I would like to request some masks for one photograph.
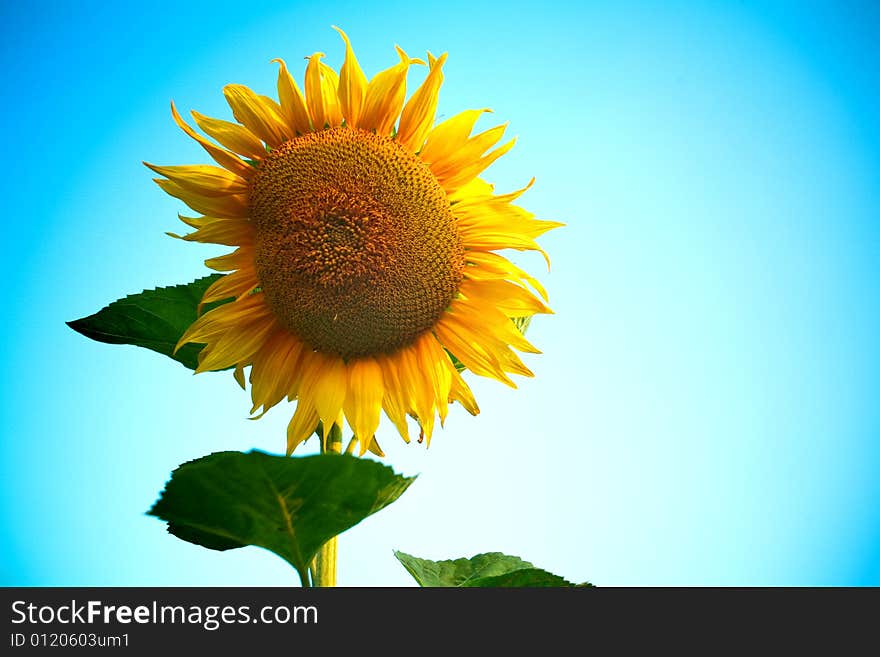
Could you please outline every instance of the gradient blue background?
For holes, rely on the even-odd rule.
[[[227,373],[192,376],[180,366],[149,351],[92,343],[63,325],[129,293],[204,276],[202,260],[224,250],[170,240],[180,205],[153,185],[141,159],[164,164],[206,162],[206,155],[172,124],[167,102],[228,118],[220,88],[235,81],[274,95],[274,57],[285,57],[300,81],[307,54],[320,49],[338,67],[343,49],[331,23],[347,29],[368,76],[396,61],[395,41],[414,55],[450,51],[439,113],[489,105],[521,140],[486,176],[506,192],[538,177],[521,202],[540,216],[568,223],[542,240],[554,260],[548,275],[539,256],[516,257],[547,283],[556,316],[535,319],[529,335],[546,353],[525,359],[537,376],[515,389],[470,377],[483,412],[476,420],[456,407],[430,447],[405,446],[387,426],[382,429],[388,464],[421,478],[398,503],[342,536],[341,585],[410,584],[391,549],[444,559],[495,549],[519,555],[571,579],[606,585],[880,585],[880,345],[880,13],[873,3],[688,2],[496,3],[250,3],[218,1],[179,3],[4,2],[0,11],[3,133],[3,386],[0,455],[0,583],[7,585],[286,585],[297,579],[285,562],[258,548],[216,554],[176,540],[145,513],[176,464],[222,448],[281,451],[290,407],[278,407],[259,423],[245,420],[249,402]]]

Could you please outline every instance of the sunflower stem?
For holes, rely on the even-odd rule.
[[[322,546],[315,558],[313,568],[313,585],[319,587],[336,587],[336,581],[338,537],[333,537]],[[339,424],[334,424],[321,444],[321,453],[342,453],[342,430]]]

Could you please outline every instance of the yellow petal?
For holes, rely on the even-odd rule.
[[[467,322],[471,334],[478,338],[483,346],[493,351],[496,355],[507,351],[509,345],[523,352],[532,353],[542,353],[530,343],[512,320],[510,315],[497,308],[494,303],[478,298],[463,299],[459,298],[450,305],[450,309],[459,319],[472,318]],[[517,316],[532,316],[525,313]]]
[[[520,189],[509,193],[494,196],[492,200],[496,203],[511,203],[518,198],[534,185],[535,181],[535,177],[532,177],[527,185]]]
[[[184,188],[171,180],[159,179],[154,179],[157,185],[170,195],[183,201],[192,209],[203,214],[215,217],[234,218],[244,218],[248,216],[248,209],[246,196],[241,194],[221,196],[204,196]]]
[[[396,357],[382,356],[377,356],[376,359],[382,370],[384,392],[382,404],[386,414],[395,426],[405,442],[410,443],[409,431],[406,420],[406,414],[410,407],[409,399],[405,392],[402,388],[398,371],[399,367]]]
[[[198,229],[203,227],[213,221],[217,220],[217,218],[204,216],[196,217],[190,217],[180,214],[178,214],[179,219],[184,223],[191,227]]]
[[[365,453],[379,425],[380,416],[384,391],[381,367],[373,358],[367,357],[350,361],[347,366],[348,384],[343,409],[346,417],[355,435],[359,439],[361,447],[361,456]]]
[[[317,412],[313,406],[301,399],[297,404],[296,410],[287,428],[287,455],[291,455],[297,446],[311,436],[317,426],[319,419]]]
[[[422,371],[426,373],[432,389],[432,395],[436,403],[437,410],[442,424],[445,420],[448,412],[448,402],[451,384],[451,376],[443,361],[449,361],[448,357],[434,336],[429,331],[419,339],[414,344]],[[431,435],[426,435],[429,444]]]
[[[277,86],[282,113],[290,129],[296,134],[304,134],[311,131],[311,122],[304,98],[298,86],[286,67],[284,60],[277,58],[271,62],[277,62],[280,66]]]
[[[476,374],[496,379],[512,387],[516,387],[515,383],[506,375],[497,356],[489,352],[480,344],[472,340],[470,334],[463,330],[462,326],[450,313],[446,313],[435,325],[434,331],[442,345],[459,359],[465,366]]]
[[[238,383],[242,390],[246,390],[245,389],[244,366],[240,362],[235,368],[233,375],[236,382]]]
[[[220,244],[230,246],[237,246],[253,243],[253,228],[249,220],[243,219],[216,219],[206,223],[193,233],[186,235],[181,238],[186,241]]]
[[[346,394],[347,385],[346,366],[341,358],[316,352],[308,352],[303,354],[302,366],[302,381],[299,393],[299,398],[306,401],[315,408],[325,428],[325,438],[330,429],[339,417]]]
[[[247,194],[247,184],[245,180],[223,168],[206,165],[166,166],[158,166],[142,162],[149,168],[160,175],[172,180],[180,186],[203,196],[222,196],[230,194]]]
[[[202,351],[202,357],[196,370],[197,374],[206,371],[221,370],[243,362],[250,362],[253,356],[264,342],[268,334],[276,325],[274,319],[257,318],[253,321],[237,325],[234,330],[228,331],[217,340],[209,343]]]
[[[339,27],[332,27],[340,34],[346,45],[345,58],[339,76],[338,96],[342,114],[348,126],[353,127],[358,127],[358,122],[363,104],[367,83],[366,78],[357,60],[348,37]]]
[[[309,59],[305,76],[306,100],[314,129],[321,130],[327,127],[336,127],[342,124],[342,114],[337,93],[339,86],[339,77],[333,69],[320,61],[324,54],[316,51]]]
[[[466,110],[450,118],[434,127],[428,135],[427,140],[419,155],[421,159],[429,164],[437,161],[441,161],[452,154],[466,142],[476,122],[482,114],[492,110],[486,109]]]
[[[508,230],[504,227],[494,230],[482,226],[472,227],[458,229],[463,243],[468,250],[491,251],[502,249],[512,249],[522,251],[530,250],[540,252],[544,257],[549,270],[550,264],[549,255],[531,238],[520,233]]]
[[[287,362],[291,370],[291,374],[287,391],[287,397],[288,401],[292,401],[298,398],[303,382],[303,378],[305,370],[304,364],[312,353],[311,348],[304,344],[302,344],[298,352],[295,365],[292,360]],[[293,359],[293,353],[289,356]]]
[[[211,310],[200,317],[185,331],[175,347],[175,352],[185,344],[192,342],[206,344],[231,330],[235,332],[238,324],[267,320],[273,317],[261,294],[247,295],[239,300],[221,305]]]
[[[322,62],[320,64],[322,79],[322,83],[321,87],[324,100],[327,123],[332,127],[337,127],[341,125],[343,121],[342,109],[338,95],[338,91],[340,84],[339,76],[335,70]]]
[[[496,279],[496,280],[477,281],[469,280],[462,281],[459,290],[462,295],[484,300],[492,304],[510,317],[529,316],[535,314],[552,314],[552,310],[525,289],[507,280]]]
[[[433,427],[435,410],[435,396],[433,386],[428,372],[424,370],[416,348],[412,346],[398,351],[398,358],[400,365],[400,383],[406,388],[412,404],[411,410],[415,411],[415,416],[418,421],[423,433],[429,440]]]
[[[239,248],[233,252],[225,255],[204,260],[207,267],[222,272],[246,268],[253,269],[253,249]]]
[[[231,298],[238,298],[252,291],[259,284],[253,272],[246,270],[239,270],[220,278],[209,286],[203,296],[198,309],[201,314],[202,305]]]
[[[514,145],[516,140],[513,139],[486,155],[464,166],[449,177],[444,176],[444,178],[441,182],[442,187],[449,193],[466,183],[478,175],[500,157],[507,153]]]
[[[305,82],[306,102],[310,117],[314,130],[318,131],[324,129],[326,121],[324,107],[324,101],[321,87],[320,62],[320,58],[325,55],[322,53],[314,53],[308,60],[305,76]]]
[[[262,159],[267,154],[264,144],[245,127],[239,124],[205,116],[193,110],[191,113],[198,126],[207,134],[223,146],[234,152],[255,160]]]
[[[231,84],[224,87],[223,92],[235,118],[253,133],[271,147],[275,148],[294,135],[287,126],[281,115],[280,107],[270,98],[257,94],[244,85]]]
[[[464,185],[451,196],[461,207],[482,207],[488,205],[501,208],[513,208],[517,212],[531,217],[535,215],[511,204],[535,184],[534,176],[525,187],[506,194],[494,195],[494,186],[477,177]]]
[[[419,152],[432,125],[438,102],[439,90],[443,81],[442,67],[447,57],[446,52],[437,59],[429,54],[429,62],[430,70],[425,80],[405,105],[402,111],[397,139],[406,147],[414,152]]]
[[[175,121],[182,130],[201,145],[217,163],[234,173],[246,179],[253,175],[255,169],[236,155],[228,150],[218,147],[194,131],[181,117],[172,101],[171,105],[172,115]]]
[[[284,399],[292,386],[297,372],[299,359],[304,347],[302,343],[285,330],[281,329],[268,339],[255,355],[252,363],[250,380],[252,385],[251,392],[253,404],[251,414],[255,413],[258,408],[262,407],[264,413]]]
[[[450,389],[450,401],[458,401],[471,415],[475,416],[479,414],[480,410],[472,392],[467,384],[450,360],[447,367],[450,371],[451,380]]]
[[[366,90],[363,107],[358,123],[358,128],[369,131],[373,130],[380,135],[390,135],[399,115],[405,98],[405,86],[408,69],[412,61],[403,50],[398,47],[399,63],[375,75],[369,83]]]
[[[465,260],[470,266],[465,267],[463,273],[466,278],[477,281],[482,280],[510,279],[530,284],[541,296],[545,301],[549,299],[545,288],[539,281],[518,267],[502,256],[491,252],[471,251],[465,251]]]
[[[519,342],[523,344],[523,352],[538,352],[516,328],[510,319],[506,318],[490,326],[484,320],[483,307],[457,300],[451,306],[451,319],[457,326],[458,334],[471,343],[478,344],[483,351],[506,372],[530,376],[534,375],[522,362],[517,354],[512,351],[508,345],[512,342]],[[492,310],[486,307],[486,311]]]
[[[477,161],[483,154],[500,140],[507,128],[507,123],[489,129],[469,138],[456,149],[445,157],[436,160],[431,163],[431,169],[435,176],[441,181],[451,177],[461,170]]]
[[[455,203],[459,203],[472,198],[481,199],[492,197],[495,186],[479,178],[474,178],[469,182],[462,186],[453,193],[449,195],[450,200]],[[532,182],[535,182],[533,177]]]
[[[298,341],[285,339],[289,334],[284,329],[276,328],[266,339],[261,347],[254,355],[249,379],[251,384],[251,394],[254,404],[251,414],[268,399],[267,390],[272,389],[282,369],[281,364],[285,356]],[[282,394],[278,400],[282,399],[286,394]]]
[[[385,456],[385,454],[374,437],[369,442],[368,450],[372,453],[381,458]]]
[[[549,258],[542,248],[535,242],[535,238],[552,229],[565,225],[559,222],[536,220],[533,214],[509,202],[527,188],[513,193],[499,196],[487,195],[471,195],[460,199],[453,205],[457,226],[464,246],[471,250],[486,251],[508,248],[520,250],[535,250],[543,254],[549,266]]]

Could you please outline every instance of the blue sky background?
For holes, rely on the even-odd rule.
[[[331,24],[347,29],[368,76],[396,61],[395,42],[414,55],[450,51],[439,113],[489,106],[520,140],[486,175],[506,192],[538,177],[521,202],[541,217],[568,223],[542,241],[554,260],[548,275],[538,255],[515,258],[546,281],[556,316],[535,319],[529,336],[546,353],[525,358],[537,375],[516,390],[470,377],[483,412],[477,419],[456,408],[429,448],[406,446],[384,426],[386,462],[420,479],[398,503],[342,536],[339,580],[342,585],[408,585],[411,580],[391,555],[394,547],[427,558],[451,558],[499,549],[574,580],[609,585],[880,585],[880,264],[880,10],[871,2],[770,2],[398,3],[213,2],[176,3],[4,2],[0,5],[5,213],[1,246],[6,286],[1,356],[5,371],[0,419],[0,585],[287,585],[297,576],[282,560],[258,548],[213,553],[168,537],[161,522],[144,515],[176,464],[221,449],[282,451],[290,407],[278,407],[258,423],[247,421],[248,399],[227,374],[193,375],[153,352],[90,342],[63,325],[127,293],[204,276],[203,260],[224,250],[170,240],[180,205],[155,187],[140,160],[166,164],[206,162],[205,154],[172,124],[167,102],[229,118],[220,88],[231,81],[274,95],[274,57],[285,57],[301,82],[305,56],[319,49],[338,67],[344,50]]]

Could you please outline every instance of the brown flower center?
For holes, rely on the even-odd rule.
[[[411,343],[416,337],[432,327],[457,292],[464,264],[463,250],[448,197],[425,163],[390,138],[344,127],[307,134],[280,145],[261,162],[251,187],[251,215],[256,231],[256,270],[266,301],[282,325],[317,350],[348,358],[392,352]]]

